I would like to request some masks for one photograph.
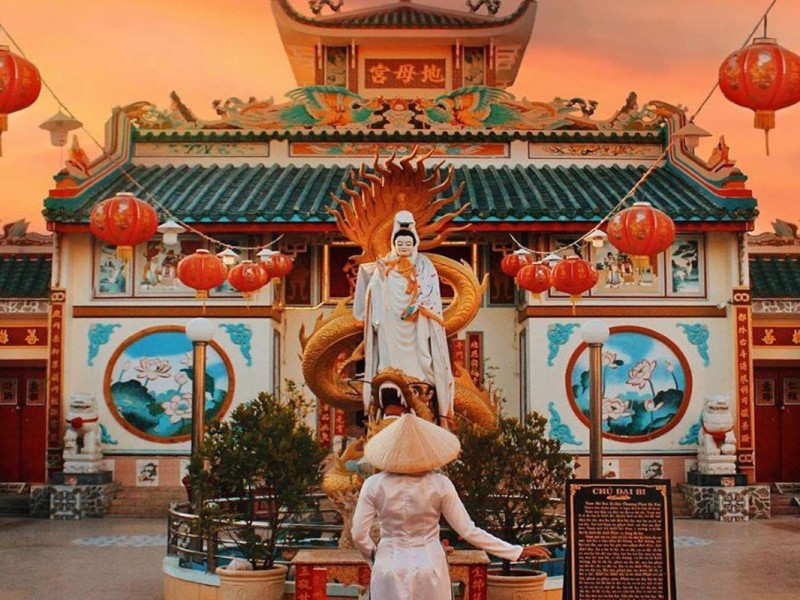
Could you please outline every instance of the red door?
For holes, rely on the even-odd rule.
[[[755,374],[756,475],[759,482],[800,482],[800,367],[756,367]]]
[[[5,367],[0,367],[0,458],[0,482],[16,482],[43,483],[46,478],[46,405],[45,394],[46,388],[45,375],[47,370],[43,367]]]

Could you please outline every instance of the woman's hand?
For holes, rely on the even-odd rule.
[[[525,546],[519,558],[521,560],[532,558],[537,559],[545,559],[550,558],[551,554],[546,548],[538,546]]]

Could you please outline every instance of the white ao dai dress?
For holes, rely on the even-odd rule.
[[[509,544],[476,527],[460,499],[451,481],[441,473],[431,472],[420,475],[405,475],[382,472],[367,479],[362,487],[353,520],[352,535],[355,545],[372,567],[370,590],[370,600],[451,600],[451,584],[446,555],[439,538],[440,530],[439,523],[442,516],[459,535],[470,544],[504,559],[518,560],[523,547]],[[375,516],[380,520],[381,539],[377,548],[368,534]]]

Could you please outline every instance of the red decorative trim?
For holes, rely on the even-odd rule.
[[[48,328],[45,326],[17,326],[15,327],[0,327],[0,348],[8,348],[12,347],[27,348],[48,347]]]
[[[331,407],[319,401],[317,403],[317,436],[318,440],[323,447],[330,450],[332,446]]]
[[[59,454],[62,446],[63,435],[61,415],[63,388],[63,358],[66,291],[61,288],[53,288],[50,294],[49,330],[52,334],[49,339],[48,350],[47,383],[47,439],[48,455],[53,456]],[[48,471],[53,471],[58,468],[58,464],[52,464],[48,459]]]
[[[346,412],[342,409],[338,409],[334,408],[334,436],[346,436]]]
[[[752,318],[749,287],[738,287],[733,289],[734,309],[735,360],[736,386],[738,461],[740,469],[747,474],[748,481],[754,481],[755,474],[754,453],[755,446],[753,376],[752,367],[752,342],[751,338]]]
[[[692,372],[685,356],[679,347],[669,338],[657,332],[647,328],[635,326],[618,326],[610,328],[610,334],[630,332],[639,333],[658,340],[669,348],[680,362],[685,376],[685,386],[684,397],[679,411],[668,425],[653,433],[637,436],[620,436],[603,431],[603,438],[626,443],[638,443],[648,441],[663,436],[680,423],[691,401],[693,382]],[[574,413],[587,428],[591,425],[589,419],[578,406],[572,391],[572,372],[580,356],[589,346],[585,343],[581,343],[571,356],[566,369],[565,378],[565,385],[568,399]]]
[[[466,344],[468,360],[468,370],[474,384],[479,388],[483,387],[484,369],[483,332],[467,332]]]
[[[309,564],[299,564],[295,566],[295,600],[312,600],[312,592],[313,584],[312,580],[313,576],[313,567]]]
[[[757,326],[752,328],[752,341],[754,346],[767,348],[774,347],[789,347],[796,348],[800,347],[800,327],[783,327],[777,326],[769,327]]]
[[[487,600],[488,588],[488,579],[487,566],[485,565],[473,565],[469,567],[469,600]]]

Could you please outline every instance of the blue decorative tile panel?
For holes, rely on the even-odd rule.
[[[704,367],[710,366],[710,359],[708,342],[710,335],[707,325],[700,323],[696,324],[678,323],[676,326],[681,328],[687,336],[689,343],[697,347],[698,352],[703,360]]]
[[[100,347],[109,342],[111,336],[115,329],[122,326],[119,324],[107,324],[93,323],[88,332],[88,339],[89,343],[87,361],[87,366],[94,366],[94,360],[98,355]]]
[[[560,415],[555,407],[555,403],[551,401],[548,405],[548,410],[550,414],[549,423],[550,427],[549,438],[559,440],[562,444],[577,445],[582,445],[581,441],[575,439],[574,435],[569,425],[562,423]]]
[[[252,366],[251,343],[253,334],[252,329],[249,325],[238,323],[240,324],[223,324],[219,325],[228,333],[232,343],[236,344],[240,349],[246,361],[247,367]]]
[[[549,343],[549,352],[547,362],[548,366],[553,366],[553,362],[559,353],[560,347],[568,342],[575,328],[580,327],[576,322],[572,324],[551,324],[548,328],[547,335]]]

